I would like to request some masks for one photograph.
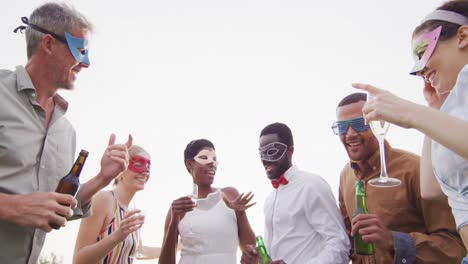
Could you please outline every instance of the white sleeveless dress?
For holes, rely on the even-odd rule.
[[[239,245],[237,219],[234,210],[228,208],[222,198],[222,193],[219,188],[213,193],[209,194],[206,199],[198,199],[197,206],[192,212],[187,213],[179,223],[178,228],[182,244],[179,264],[237,264],[237,249]]]

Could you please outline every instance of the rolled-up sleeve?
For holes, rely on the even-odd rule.
[[[80,196],[81,192],[79,190],[76,196],[76,198],[78,203],[76,208],[73,209],[73,216],[68,219],[69,220],[74,220],[90,216],[91,214],[91,201],[86,204],[83,205],[81,202]]]

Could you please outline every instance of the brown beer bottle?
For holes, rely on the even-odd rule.
[[[89,152],[85,150],[81,150],[79,155],[72,167],[69,173],[62,178],[59,182],[57,187],[55,191],[56,192],[64,194],[69,194],[75,196],[80,186],[79,176],[80,176],[83,167]],[[58,225],[53,223],[49,225],[54,229],[58,229],[61,227]]]

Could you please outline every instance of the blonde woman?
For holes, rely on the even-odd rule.
[[[130,160],[127,169],[121,173],[115,181],[113,189],[109,191],[103,191],[97,194],[93,199],[92,212],[92,216],[82,220],[79,231],[76,243],[73,264],[88,264],[92,263],[107,264],[129,264],[133,262],[131,255],[136,251],[137,242],[136,231],[144,224],[144,216],[138,214],[139,210],[128,211],[129,204],[136,192],[143,190],[150,176],[150,155],[141,147],[134,145],[129,149]],[[159,257],[160,252],[160,248],[146,247],[143,248],[144,255],[149,259]]]

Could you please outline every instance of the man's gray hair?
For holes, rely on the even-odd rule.
[[[68,6],[63,3],[46,3],[33,11],[29,19],[30,23],[52,32],[60,36],[64,36],[64,32],[70,32],[74,29],[78,28],[86,32],[92,32],[93,28],[92,24],[80,13],[72,7]],[[28,59],[31,57],[40,44],[45,33],[42,33],[29,27],[26,30],[27,55]]]

